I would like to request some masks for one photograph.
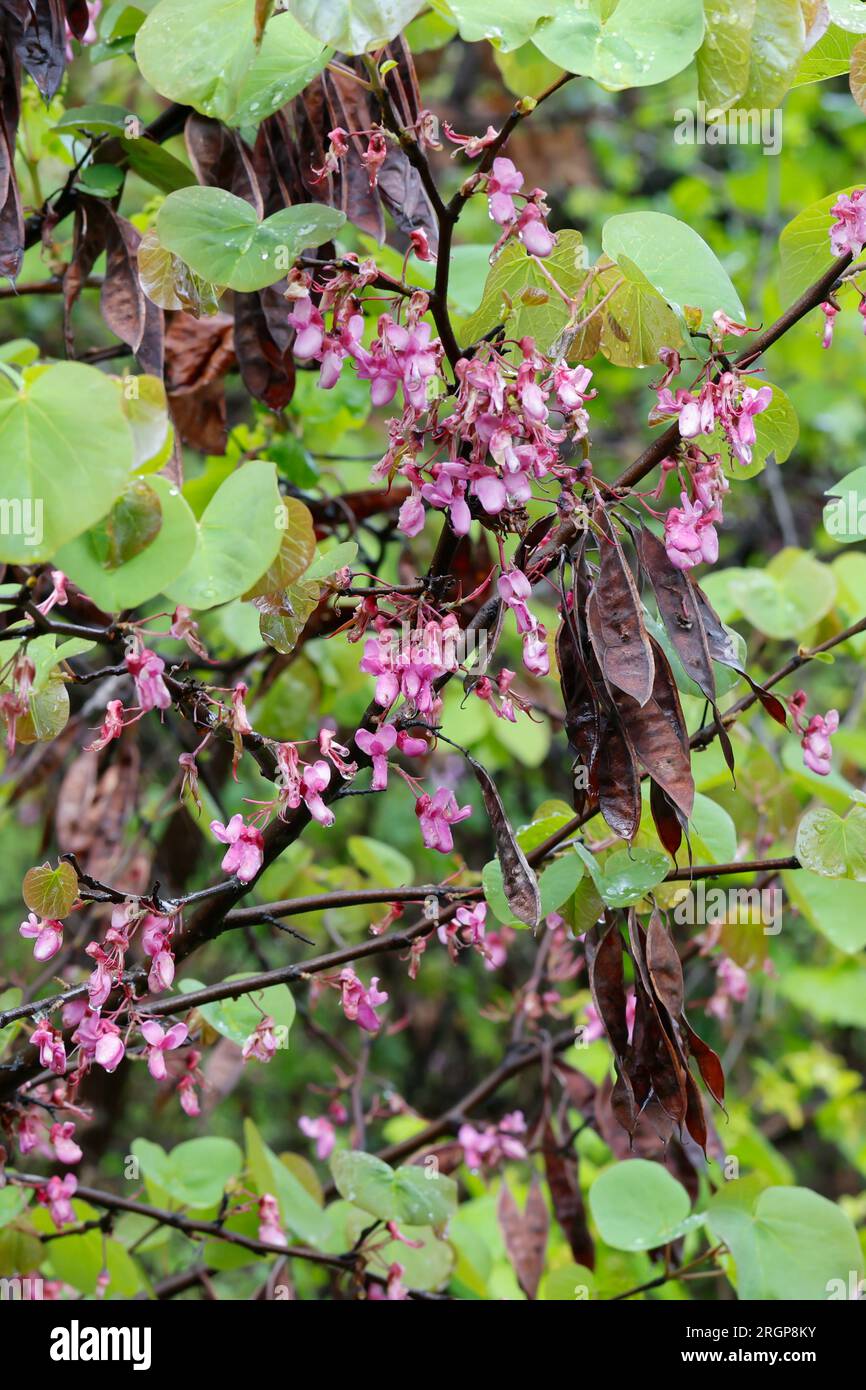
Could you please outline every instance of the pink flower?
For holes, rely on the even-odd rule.
[[[74,1141],[75,1123],[70,1121],[63,1123],[56,1123],[51,1126],[49,1138],[59,1162],[72,1165],[80,1162],[83,1156],[80,1146]]]
[[[319,760],[304,767],[301,779],[300,794],[313,818],[327,828],[334,823],[335,815],[322,799],[321,794],[329,785],[331,777],[331,769],[324,760]]]
[[[537,624],[534,630],[525,634],[523,640],[523,660],[526,667],[531,673],[539,677],[548,676],[550,668],[549,654],[546,637],[546,631],[542,624]]]
[[[501,574],[498,583],[498,592],[504,603],[514,611],[518,633],[524,634],[534,630],[536,622],[528,607],[528,601],[531,596],[532,588],[527,576],[516,568]]]
[[[94,1059],[106,1072],[111,1073],[115,1071],[125,1055],[125,1046],[120,1034],[120,1028],[109,1020],[100,1020],[98,1028],[99,1035],[94,1049]]]
[[[56,1175],[52,1176],[44,1186],[36,1189],[36,1196],[40,1204],[47,1206],[55,1226],[59,1231],[65,1225],[74,1223],[76,1219],[71,1203],[71,1199],[76,1191],[78,1184],[74,1174],[68,1172],[62,1179]]]
[[[64,606],[68,603],[67,592],[68,578],[61,570],[51,570],[51,576],[53,587],[51,592],[47,598],[35,607],[45,617],[56,605]]]
[[[248,1036],[243,1045],[242,1052],[243,1060],[248,1061],[251,1057],[265,1064],[270,1062],[278,1048],[278,1044],[274,1029],[274,1018],[267,1016],[261,1020],[252,1034]]]
[[[731,1002],[743,1003],[749,994],[749,981],[747,973],[729,957],[722,957],[717,966],[716,990],[706,1005],[706,1013],[724,1021],[729,1015]]]
[[[265,1244],[282,1248],[287,1248],[287,1239],[282,1227],[280,1210],[277,1199],[271,1193],[263,1193],[258,1202],[258,1240]]]
[[[19,933],[22,937],[35,940],[33,951],[34,958],[42,963],[52,959],[62,947],[63,922],[53,919],[41,920],[31,911],[26,921],[19,926]]]
[[[826,716],[813,715],[806,729],[802,741],[804,763],[810,770],[819,775],[826,776],[831,772],[832,761],[831,735],[839,728],[839,716],[837,710],[829,710]]]
[[[858,256],[866,241],[866,189],[855,189],[851,195],[842,194],[830,210],[836,220],[830,227],[830,243],[834,255],[839,256],[849,252],[854,256]]]
[[[835,319],[839,311],[838,307],[827,300],[819,306],[824,314],[824,320],[821,345],[823,349],[829,349],[832,344],[834,333]]]
[[[320,358],[324,341],[324,323],[321,313],[313,304],[308,293],[295,300],[292,310],[288,316],[288,321],[295,329],[295,339],[292,350],[295,356],[300,362]]]
[[[718,557],[718,538],[713,525],[718,516],[714,508],[707,513],[701,500],[692,504],[684,491],[681,495],[682,508],[671,508],[666,516],[664,542],[668,557],[676,568],[686,570],[702,562],[713,564]]]
[[[146,1019],[141,1026],[141,1032],[147,1044],[147,1062],[150,1075],[157,1081],[165,1079],[167,1072],[164,1052],[176,1049],[185,1042],[188,1036],[188,1026],[181,1022],[164,1031],[155,1019]]]
[[[544,215],[535,203],[527,203],[519,217],[517,224],[518,235],[529,254],[541,258],[547,257],[554,248],[556,242],[546,223]]]
[[[432,798],[425,792],[416,801],[415,811],[419,819],[422,836],[425,846],[443,853],[450,853],[453,848],[452,825],[465,819],[471,815],[471,806],[458,808],[454,793],[446,788],[439,788]]]
[[[361,162],[367,170],[370,187],[374,188],[377,186],[379,171],[387,157],[388,149],[384,135],[380,132],[374,132],[370,137],[366,151],[360,155]]]
[[[85,747],[84,752],[98,752],[103,750],[110,742],[119,737],[123,729],[123,705],[120,699],[108,701],[105,717],[100,729],[98,738],[91,744]]]
[[[722,309],[717,309],[712,316],[712,321],[715,327],[721,335],[728,335],[742,337],[755,330],[732,319]]]
[[[334,1125],[325,1117],[312,1118],[302,1115],[299,1120],[299,1127],[306,1136],[316,1142],[316,1157],[323,1161],[327,1160],[335,1146],[336,1136]]]
[[[194,1077],[190,1075],[184,1075],[178,1083],[177,1090],[181,1106],[185,1113],[191,1118],[197,1117],[200,1113],[200,1105]]]
[[[397,742],[397,731],[392,724],[383,724],[374,732],[361,728],[355,734],[354,739],[358,747],[372,759],[373,773],[372,790],[377,791],[387,788],[388,774],[387,755]]]
[[[351,967],[346,967],[339,976],[344,1014],[349,1021],[357,1022],[358,1026],[371,1033],[377,1033],[382,1023],[375,1012],[376,1008],[387,1001],[389,997],[387,993],[378,989],[378,977],[373,977],[369,989],[365,989],[362,983]]]
[[[67,1065],[65,1048],[61,1035],[52,1028],[46,1019],[39,1022],[31,1037],[32,1044],[38,1048],[41,1066],[49,1069],[57,1075],[64,1075]]]
[[[263,861],[264,840],[261,831],[256,827],[246,824],[239,813],[234,815],[226,826],[214,819],[210,824],[211,831],[219,841],[230,846],[221,863],[222,869],[229,874],[235,874],[241,883],[247,883],[253,880],[261,868]]]
[[[471,523],[471,513],[465,498],[466,485],[469,469],[466,464],[456,460],[444,462],[436,466],[434,481],[423,485],[421,489],[421,495],[436,508],[447,511],[452,528],[457,535],[468,535]]]
[[[171,706],[171,697],[163,679],[165,663],[157,654],[145,648],[136,648],[126,653],[125,662],[128,671],[134,678],[138,702],[142,710],[146,712],[155,708],[163,710]]]
[[[513,198],[520,191],[525,178],[516,168],[512,161],[505,157],[499,156],[493,161],[492,170],[487,179],[488,206],[490,217],[502,227],[510,225],[518,215]]]

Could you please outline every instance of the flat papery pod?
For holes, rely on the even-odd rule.
[[[608,685],[628,695],[641,706],[645,706],[653,694],[654,672],[654,657],[643,619],[641,603],[633,576],[619,540],[603,507],[598,507],[594,515],[599,528],[600,565],[598,576],[586,603],[586,620],[590,640],[601,670]]]
[[[611,695],[626,738],[649,776],[658,784],[677,808],[687,817],[691,815],[695,793],[685,722],[672,673],[661,648],[655,645],[655,676],[653,693],[649,701],[643,706],[621,691],[611,689]]]
[[[565,729],[569,744],[577,756],[577,764],[586,770],[588,784],[591,779],[600,740],[600,722],[598,706],[584,667],[571,624],[565,621],[561,625],[556,637],[556,654],[565,713]]]
[[[652,587],[662,622],[687,675],[691,678],[710,702],[716,700],[716,685],[706,632],[694,584],[685,573],[673,566],[661,541],[645,527],[637,532],[636,544],[639,561]]]
[[[639,1012],[642,1018],[640,1058],[650,1075],[654,1091],[664,1111],[680,1126],[685,1120],[688,1108],[687,1062],[663,1001],[659,999],[648,961],[648,940],[638,920],[636,911],[629,912],[628,926],[632,957],[636,970],[636,1019]],[[660,943],[654,947],[659,968],[664,949]],[[672,972],[669,957],[665,952],[668,978]],[[636,1022],[634,1040],[636,1052],[638,1031]],[[675,994],[675,986],[667,990],[670,998]]]
[[[725,1077],[721,1062],[715,1051],[693,1030],[683,1014],[678,1021],[688,1050],[697,1063],[702,1078],[710,1094],[719,1105],[724,1109],[725,1087]]]
[[[502,871],[503,889],[508,904],[517,919],[533,928],[538,925],[541,915],[541,897],[537,878],[519,845],[507,817],[500,797],[492,778],[485,768],[470,756],[468,760],[479,783],[496,845],[497,857]]]
[[[640,776],[630,743],[617,720],[612,716],[608,721],[601,737],[595,773],[600,811],[611,830],[622,838],[630,842],[636,837],[640,824],[642,803],[641,796]]]
[[[676,863],[676,856],[682,842],[684,827],[682,814],[660,786],[651,779],[650,784],[650,807],[653,820],[661,844]]]
[[[657,999],[663,1004],[671,1018],[678,1018],[684,1007],[684,985],[681,961],[675,945],[659,913],[653,911],[647,928],[646,943],[646,961],[650,979]]]

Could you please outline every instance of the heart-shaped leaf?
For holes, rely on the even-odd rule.
[[[289,270],[302,250],[330,241],[346,220],[342,212],[322,204],[300,204],[283,209],[261,222],[252,205],[221,188],[193,186],[168,195],[160,210],[155,224],[162,247],[181,258],[198,275],[212,283],[240,291],[256,291],[275,283]]]
[[[815,808],[806,812],[799,824],[796,839],[796,855],[804,867],[824,877],[853,879],[859,882],[866,882],[866,807],[856,804],[844,819],[827,807]]]
[[[215,493],[197,524],[197,544],[188,567],[164,589],[171,600],[197,610],[228,602],[246,592],[273,562],[281,545],[283,510],[273,463],[253,460],[228,476]]]
[[[47,862],[41,866],[32,868],[25,874],[22,886],[22,895],[29,910],[44,918],[61,919],[68,915],[78,895],[78,878],[72,866],[65,862],[60,862],[55,869]]]

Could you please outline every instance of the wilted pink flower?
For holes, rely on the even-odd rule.
[[[712,315],[713,324],[720,334],[741,337],[755,330],[732,319],[722,310],[718,308]]]
[[[266,1015],[259,1023],[253,1033],[246,1038],[242,1048],[242,1055],[245,1062],[252,1058],[263,1063],[270,1063],[278,1048],[278,1044],[274,1029],[274,1019]]]
[[[106,709],[105,717],[100,729],[98,738],[84,749],[85,752],[100,752],[112,741],[120,736],[123,729],[123,706],[121,700],[117,699],[108,702]]]
[[[450,853],[453,848],[452,825],[465,819],[471,815],[471,806],[458,808],[454,793],[446,788],[439,788],[432,798],[425,792],[416,800],[415,811],[419,819],[422,836],[425,846],[443,853]]]
[[[165,663],[157,654],[145,648],[137,647],[126,653],[125,662],[128,671],[134,678],[138,702],[142,710],[146,712],[155,708],[163,710],[171,706],[171,697],[163,678]]]
[[[370,188],[376,188],[380,170],[387,157],[388,149],[384,135],[380,132],[374,132],[370,137],[367,148],[360,156],[361,162],[367,170]]]
[[[242,816],[238,813],[231,818],[227,826],[214,819],[210,824],[211,831],[218,840],[230,846],[221,863],[222,869],[229,874],[235,874],[241,883],[248,883],[256,877],[263,863],[264,840],[261,831],[256,827],[245,823]]]
[[[387,1001],[389,997],[387,993],[378,989],[378,977],[372,977],[369,989],[366,989],[351,967],[347,967],[340,972],[339,978],[342,995],[342,1006],[347,1019],[356,1023],[365,1031],[376,1033],[382,1024],[375,1012],[376,1008]]]
[[[322,1116],[314,1118],[302,1115],[299,1120],[299,1127],[304,1134],[316,1143],[316,1157],[323,1161],[327,1160],[335,1146],[336,1138],[334,1126],[327,1118]]]
[[[526,667],[531,673],[539,677],[549,674],[550,667],[549,654],[546,637],[546,629],[539,622],[533,631],[525,634],[523,640],[523,660]]]
[[[33,951],[34,958],[42,963],[52,959],[62,947],[63,922],[53,919],[40,919],[31,911],[26,921],[19,926],[19,933],[22,937],[35,940]]]
[[[147,1059],[149,1074],[156,1080],[163,1080],[168,1075],[164,1053],[181,1046],[188,1036],[188,1026],[181,1022],[164,1031],[155,1019],[147,1019],[141,1023],[141,1032],[147,1044]]]

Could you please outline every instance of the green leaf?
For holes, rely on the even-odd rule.
[[[696,792],[689,824],[694,856],[698,862],[725,863],[733,861],[736,857],[738,838],[735,824],[729,813],[719,804],[700,792]]]
[[[589,870],[597,891],[608,907],[621,908],[634,904],[665,879],[670,867],[668,855],[659,850],[640,847],[617,850],[607,856],[603,864],[583,846],[579,844],[574,847]]]
[[[315,554],[316,546],[313,518],[305,504],[296,498],[289,497],[283,500],[283,512],[280,518],[282,535],[277,557],[267,571],[244,595],[245,600],[261,599],[267,602],[257,605],[265,611],[279,611],[285,591],[301,577],[306,575]]]
[[[843,544],[855,543],[866,538],[866,465],[853,471],[826,490],[826,495],[835,499],[824,506],[823,525],[834,541]]]
[[[68,915],[78,896],[78,877],[70,864],[61,861],[55,869],[47,862],[41,866],[32,868],[25,874],[22,886],[22,895],[29,910],[44,918],[61,919]]]
[[[818,42],[804,55],[791,85],[795,87],[828,79],[846,74],[850,68],[852,55],[859,41],[859,35],[844,30],[832,24]]]
[[[198,536],[195,518],[178,488],[165,477],[153,474],[147,482],[160,501],[162,524],[156,537],[146,548],[115,570],[105,569],[99,562],[92,540],[92,533],[86,533],[62,548],[56,558],[58,566],[103,610],[113,612],[135,607],[158,594],[185,570],[195,552]]]
[[[709,453],[722,454],[722,467],[727,477],[735,481],[743,481],[754,477],[765,468],[768,457],[772,454],[777,464],[781,464],[789,457],[799,439],[799,420],[789,397],[777,385],[772,385],[772,400],[765,410],[754,417],[755,435],[751,463],[747,465],[733,457],[722,429],[718,427],[712,434],[697,437],[697,444]],[[757,390],[768,384],[764,378],[743,376],[742,383]]]
[[[550,60],[572,72],[591,77],[607,88],[614,90],[663,82],[687,66],[702,40],[704,24],[701,0],[666,0],[663,5],[653,6],[642,0],[619,0],[618,5],[606,0],[582,0],[581,4],[557,6],[556,18],[542,24],[533,36],[533,42]]]
[[[552,287],[538,261],[527,254],[520,242],[512,240],[507,244],[487,275],[480,306],[462,325],[461,341],[467,345],[487,334],[499,323],[505,323],[507,336],[517,339],[531,335],[541,351],[547,351],[568,324],[569,310]],[[568,295],[575,296],[586,276],[588,266],[586,253],[581,234],[571,228],[557,234],[557,243],[550,257],[545,258],[544,266]]]
[[[855,33],[866,33],[866,10],[861,0],[827,0],[827,5],[832,22],[844,30]]]
[[[122,147],[127,163],[134,173],[160,191],[170,193],[195,184],[196,178],[190,167],[171,154],[155,141],[141,135],[135,138],[123,138]]]
[[[410,1245],[403,1241],[391,1240],[381,1244],[378,1240],[374,1242],[375,1250],[369,1265],[370,1271],[384,1277],[393,1263],[400,1263],[403,1269],[401,1281],[408,1288],[419,1291],[431,1291],[441,1288],[446,1284],[455,1264],[455,1252],[450,1241],[440,1240],[430,1226],[404,1226],[400,1228],[402,1237],[414,1244]],[[369,1214],[347,1204],[338,1203],[347,1213],[346,1234],[340,1249],[352,1248],[370,1224]],[[421,1248],[412,1248],[416,1242]]]
[[[307,30],[323,43],[350,55],[359,54],[382,47],[397,35],[425,6],[425,0],[287,0],[290,11]]]
[[[683,335],[676,314],[637,266],[624,256],[615,265],[605,257],[599,263],[601,268],[590,293],[592,301],[597,303],[606,295],[610,295],[605,305],[586,328],[582,341],[576,341],[569,354],[570,360],[582,359],[592,354],[596,332],[601,353],[615,366],[637,367],[656,365],[661,347],[682,347]]]
[[[348,541],[339,544],[326,551],[318,553],[306,571],[304,576],[307,581],[321,581],[331,576],[340,569],[353,563],[358,553],[358,546],[356,542]]]
[[[834,1280],[842,1280],[847,1290],[852,1271],[859,1279],[863,1272],[863,1254],[853,1224],[835,1203],[803,1187],[771,1187],[762,1191],[753,1204],[751,1191],[740,1192],[740,1183],[727,1183],[710,1201],[705,1218],[714,1239],[724,1241],[731,1251],[737,1269],[733,1277],[740,1300],[826,1301]]]
[[[582,861],[576,853],[570,851],[554,859],[539,876],[539,890],[541,898],[541,918],[559,909],[574,893],[583,876],[584,868]],[[488,905],[500,921],[507,924],[515,924],[522,927],[524,923],[515,923],[514,914],[505,897],[502,870],[498,860],[494,859],[486,863],[482,871],[482,884]]]
[[[843,193],[851,194],[858,185],[851,185],[811,204],[795,216],[782,230],[779,243],[780,257],[780,296],[784,305],[794,301],[829,268],[834,259],[829,240],[830,229],[835,219],[830,210]]]
[[[851,955],[859,953],[866,945],[866,885],[849,879],[830,879],[804,869],[783,874],[783,880],[786,896],[805,916],[813,927],[824,935],[839,950]]]
[[[541,19],[554,15],[559,7],[556,0],[449,0],[448,8],[456,19],[461,37],[468,43],[488,39],[500,50],[508,52],[521,46],[531,37]]]
[[[55,131],[63,132],[68,131],[84,132],[95,135],[108,134],[123,135],[131,114],[124,106],[102,103],[95,103],[67,109],[57,121],[54,127]]]
[[[101,519],[125,485],[132,463],[132,440],[115,385],[98,369],[78,363],[61,363],[45,368],[34,368],[25,373],[24,390],[0,397],[0,455],[3,459],[3,496],[21,503],[19,510],[12,509],[0,530],[0,561],[29,565],[52,557],[61,546]]]
[[[795,852],[802,865],[813,872],[827,878],[855,880],[866,884],[866,807],[856,804],[843,820],[827,807],[812,808],[803,815],[797,830]]]
[[[329,1228],[327,1216],[307,1189],[294,1174],[271,1150],[264,1142],[254,1122],[248,1118],[243,1121],[248,1168],[255,1189],[260,1196],[268,1192],[277,1198],[285,1228],[303,1241],[320,1248],[325,1244]]]
[[[318,605],[320,593],[320,584],[302,579],[286,587],[281,597],[279,612],[262,611],[260,618],[260,633],[263,640],[281,654],[288,654],[293,651],[308,619]]]
[[[220,1137],[202,1137],[182,1142],[168,1154],[157,1144],[143,1138],[134,1139],[130,1151],[138,1160],[142,1173],[180,1205],[201,1209],[218,1205],[228,1185],[239,1176],[243,1166],[243,1157],[239,1148],[232,1140]]]
[[[144,1287],[144,1280],[141,1269],[120,1242],[112,1238],[106,1238],[100,1230],[94,1229],[82,1234],[70,1234],[43,1247],[49,1254],[51,1272],[57,1278],[86,1295],[92,1295],[97,1291],[99,1274],[105,1269],[109,1277],[107,1298],[131,1299]],[[53,1233],[55,1228],[47,1209],[33,1210],[33,1225],[44,1234]],[[76,1219],[83,1222],[98,1220],[100,1213],[86,1203],[75,1200],[72,1204]]]
[[[755,15],[751,38],[751,56],[749,81],[742,98],[742,108],[768,110],[780,105],[796,74],[804,49],[806,34],[805,22],[801,6],[788,0],[760,0]]]
[[[633,263],[670,305],[684,315],[687,308],[700,309],[704,326],[710,322],[715,311],[720,308],[734,320],[746,322],[745,311],[729,277],[710,248],[692,228],[667,214],[649,211],[618,214],[607,220],[602,231],[602,243],[605,254],[618,263],[624,258]]]
[[[124,177],[123,170],[113,164],[107,163],[96,163],[86,165],[78,175],[77,183],[85,192],[96,197],[113,198],[119,193],[123,185]]]
[[[169,194],[159,211],[155,229],[164,248],[181,258],[195,273],[214,283],[239,291],[253,291],[267,287],[284,276],[302,250],[328,242],[345,222],[345,214],[323,204],[299,204],[285,208],[260,222],[254,208],[244,200],[220,188],[194,186]]]
[[[197,524],[197,544],[188,567],[164,589],[168,597],[193,609],[207,609],[239,597],[258,579],[274,560],[282,542],[283,532],[277,523],[284,515],[273,463],[254,461],[245,464],[229,476],[217,490]]]
[[[24,1189],[10,1185],[0,1190],[0,1228],[4,1227],[17,1218],[25,1209],[30,1199],[31,1194]]]
[[[143,76],[159,94],[234,126],[259,123],[304,89],[333,55],[306,32],[289,13],[272,16],[259,49],[254,42],[255,0],[159,0],[136,35],[135,57]]]
[[[414,869],[411,861],[397,849],[386,843],[366,836],[350,836],[348,840],[348,850],[355,864],[379,886],[394,888],[410,884],[414,876]]]
[[[752,33],[757,0],[739,0],[739,4],[731,5],[728,0],[705,0],[704,9],[706,28],[702,45],[696,56],[699,98],[714,111],[724,111],[742,96],[748,86],[751,57]]]
[[[589,1207],[604,1242],[616,1249],[632,1251],[652,1249],[669,1243],[690,1226],[690,1199],[685,1189],[661,1164],[639,1159],[629,1159],[617,1163],[602,1172],[589,1189]]]
[[[264,1016],[270,1016],[277,1027],[290,1031],[296,1011],[293,995],[286,985],[278,984],[233,999],[229,998],[198,1006],[197,1010],[214,1030],[240,1046],[254,1033]],[[181,993],[189,993],[205,988],[200,981],[186,977],[177,984]],[[228,976],[223,983],[239,982],[251,978],[249,972]]]
[[[832,608],[836,593],[836,579],[830,567],[822,564],[807,552],[788,547],[774,556],[765,570],[742,570],[731,582],[731,595],[745,618],[767,636],[782,640],[797,638],[814,625]]]
[[[437,1232],[442,1232],[456,1207],[457,1183],[434,1168],[406,1165],[396,1170],[373,1155],[357,1150],[338,1150],[331,1157],[330,1164],[335,1183],[341,1196],[384,1221],[396,1221],[400,1226],[409,1225],[431,1226]]]

